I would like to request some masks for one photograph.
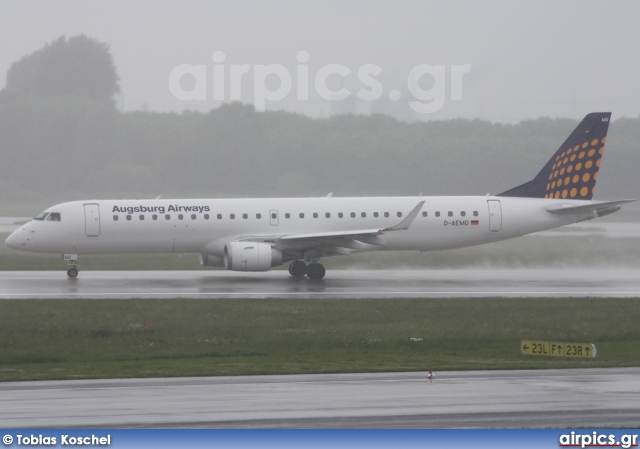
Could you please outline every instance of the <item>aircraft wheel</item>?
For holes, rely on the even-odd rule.
[[[291,276],[295,277],[300,278],[304,277],[307,273],[307,266],[304,261],[299,260],[295,260],[290,263],[289,268],[289,272]]]
[[[78,272],[77,268],[73,267],[69,269],[68,268],[67,274],[69,278],[75,278],[78,276]]]
[[[325,268],[322,264],[315,262],[308,265],[307,270],[307,275],[310,279],[315,280],[319,280],[324,278],[326,272]]]

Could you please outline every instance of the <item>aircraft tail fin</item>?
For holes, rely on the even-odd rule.
[[[498,195],[508,197],[558,198],[591,200],[593,195],[606,139],[611,113],[589,113],[576,128],[533,180],[506,191]]]

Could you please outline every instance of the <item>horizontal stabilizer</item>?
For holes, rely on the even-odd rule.
[[[615,212],[620,209],[622,205],[637,200],[631,199],[627,199],[625,200],[620,200],[579,205],[577,206],[570,203],[565,203],[555,204],[546,208],[547,212],[560,215],[569,215],[586,214],[594,211],[598,217],[600,217]]]

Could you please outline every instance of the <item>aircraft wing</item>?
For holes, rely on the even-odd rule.
[[[313,251],[312,255],[307,254],[306,257],[318,257],[341,254],[349,254],[354,250],[360,250],[366,248],[370,245],[383,246],[387,242],[381,237],[384,233],[409,229],[425,202],[421,200],[403,220],[393,226],[384,228],[362,229],[339,231],[298,234],[266,235],[247,236],[236,239],[240,241],[271,242],[277,247],[284,250],[290,249],[302,251]]]
[[[377,236],[389,231],[406,230],[408,229],[415,219],[425,202],[426,201],[421,201],[409,214],[407,217],[397,224],[387,228],[371,229],[344,231],[303,234],[295,234],[285,235],[281,237],[281,240],[295,240],[311,238],[323,238],[346,237],[357,239],[358,236]]]

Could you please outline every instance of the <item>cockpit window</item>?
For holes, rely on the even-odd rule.
[[[49,214],[48,212],[44,212],[38,215],[39,216],[34,217],[34,220],[43,221]]]
[[[61,215],[62,214],[53,212],[52,213],[51,212],[47,218],[47,221],[61,221]]]

